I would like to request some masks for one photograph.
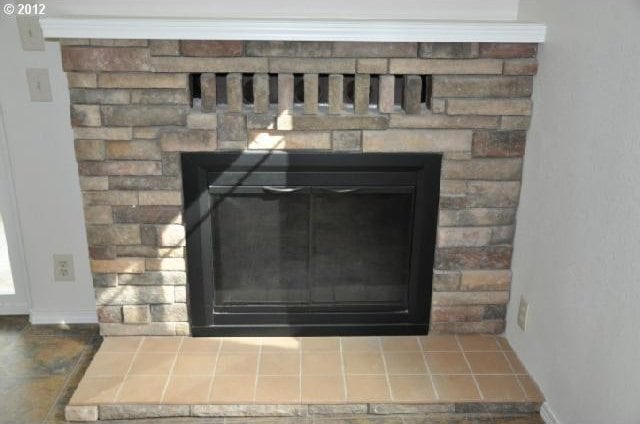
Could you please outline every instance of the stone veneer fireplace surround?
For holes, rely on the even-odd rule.
[[[502,332],[509,293],[512,245],[526,131],[531,111],[532,76],[537,69],[535,44],[476,43],[372,43],[326,42],[89,40],[61,39],[64,70],[68,72],[75,142],[101,332],[105,335],[189,335],[186,280],[180,153],[223,150],[296,150],[332,152],[423,152],[443,154],[430,327],[431,333]],[[225,77],[226,104],[216,104],[216,75]],[[201,100],[193,102],[189,81],[192,74],[200,74]],[[243,73],[251,77],[254,104],[246,104]],[[269,74],[277,78],[277,104],[269,101]],[[316,95],[325,75],[327,79],[327,106]],[[305,95],[301,105],[294,102],[298,80]],[[347,106],[340,95],[353,75]],[[377,104],[370,105],[371,83],[377,85]]]

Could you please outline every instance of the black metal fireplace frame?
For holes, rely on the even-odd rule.
[[[188,300],[191,328],[193,336],[279,336],[370,335],[393,334],[427,334],[431,302],[432,277],[436,237],[441,162],[442,157],[438,154],[370,153],[353,154],[331,153],[298,153],[279,151],[182,153],[182,167],[187,255]],[[285,312],[281,321],[276,323],[263,312],[249,312],[232,316],[225,312],[215,312],[213,302],[213,273],[210,190],[209,183],[212,175],[219,175],[232,170],[233,174],[229,184],[241,185],[246,178],[258,178],[261,171],[288,173],[322,171],[325,175],[319,185],[339,187],[346,173],[389,175],[391,185],[415,184],[413,237],[411,253],[409,286],[410,296],[408,310],[379,313],[348,311],[315,312],[309,322],[302,322],[297,315],[293,323],[286,318],[295,312]],[[351,178],[356,182],[365,177],[356,176]]]

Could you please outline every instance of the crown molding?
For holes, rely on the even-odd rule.
[[[300,19],[198,19],[87,17],[69,17],[47,17],[40,20],[44,37],[49,38],[141,39],[256,40],[311,41],[415,42],[505,42],[509,43],[530,42],[538,43],[545,42],[546,24],[515,21],[435,21],[413,20],[322,20]]]

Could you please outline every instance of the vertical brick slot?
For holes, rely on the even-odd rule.
[[[217,104],[222,105],[227,105],[227,73],[221,73],[216,75],[216,84],[217,100]]]
[[[194,108],[194,100],[196,104],[200,101],[202,95],[201,92],[201,73],[194,73],[189,75],[190,104]]]

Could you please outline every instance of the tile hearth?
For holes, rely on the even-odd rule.
[[[136,405],[142,410],[151,406],[183,406],[171,410],[170,415],[216,416],[277,414],[269,405],[285,415],[302,415],[322,405],[343,405],[352,413],[362,406],[363,413],[383,413],[386,407],[392,413],[403,412],[388,405],[423,408],[433,412],[456,412],[459,404],[502,405],[518,412],[525,409],[537,410],[543,399],[535,384],[505,340],[499,337],[481,335],[453,336],[344,337],[294,338],[284,337],[266,338],[117,337],[105,338],[70,402],[68,413],[84,410],[88,407],[113,408]],[[248,409],[239,413],[238,405],[243,405]],[[100,418],[105,419],[109,413],[101,414]]]

